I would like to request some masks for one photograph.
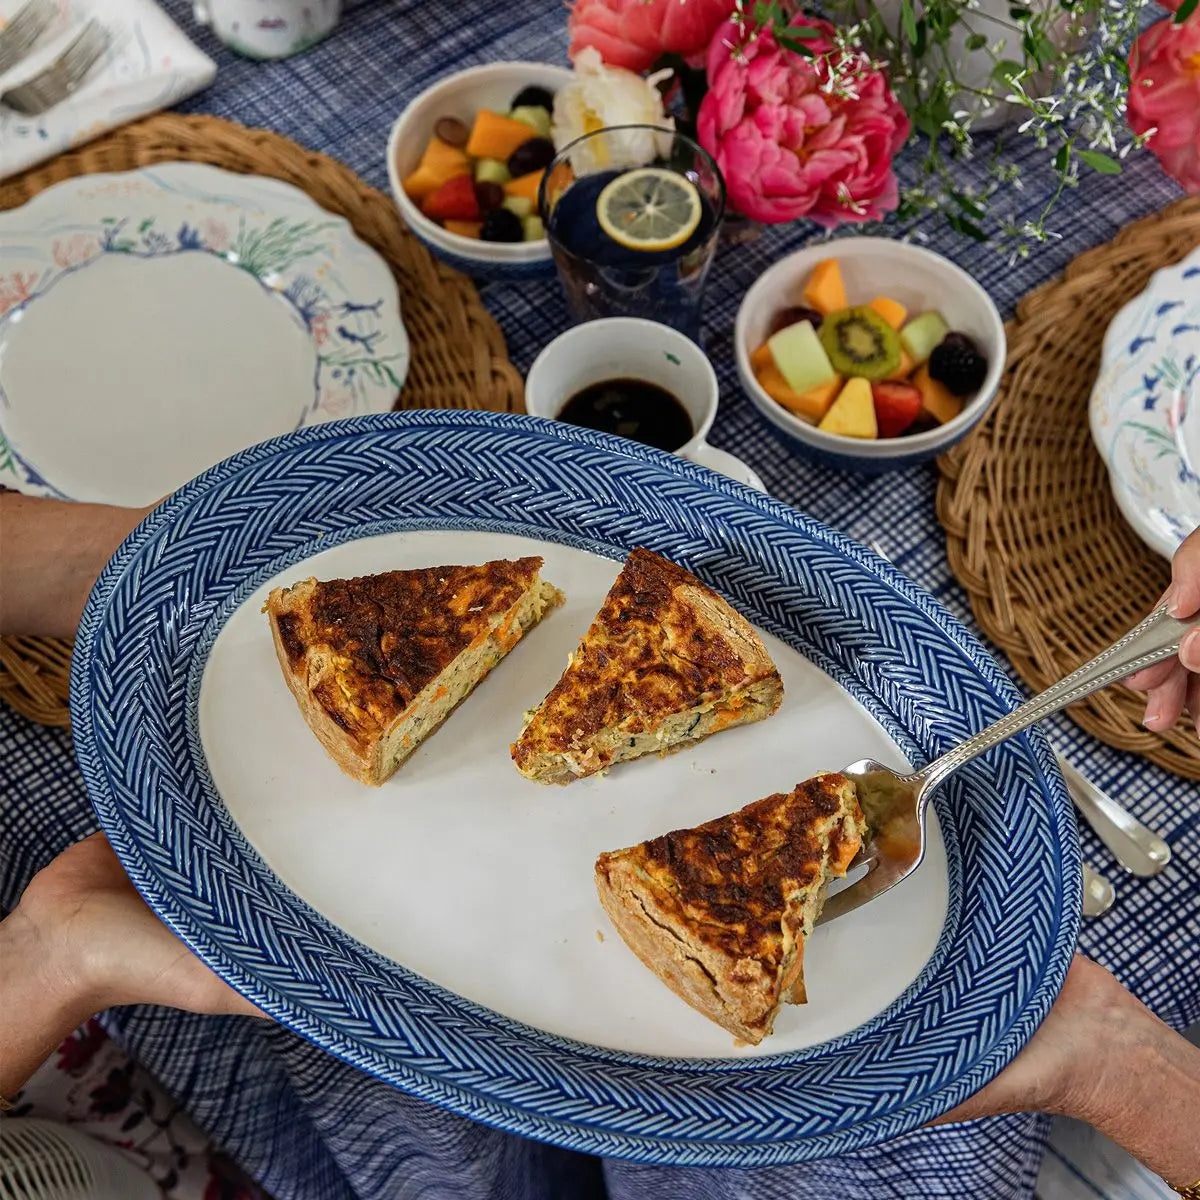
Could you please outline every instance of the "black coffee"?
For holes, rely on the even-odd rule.
[[[620,378],[592,384],[569,399],[559,414],[559,419],[570,424],[619,435],[668,452],[676,450],[692,438],[694,431],[690,417],[678,399],[664,388],[646,381],[632,378]]]

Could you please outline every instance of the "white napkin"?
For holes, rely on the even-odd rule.
[[[109,35],[108,48],[74,96],[37,117],[23,117],[0,103],[0,179],[113,128],[176,103],[207,86],[216,74],[216,64],[196,47],[164,11],[150,0],[58,0],[59,15],[29,55],[0,77],[0,93],[30,77],[51,62],[86,20],[94,16],[102,22]],[[11,19],[24,0],[0,0],[0,18]]]

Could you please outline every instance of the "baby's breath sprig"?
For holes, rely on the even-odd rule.
[[[985,8],[979,0],[822,0],[821,13],[833,21],[839,46],[863,52],[883,65],[923,144],[915,181],[903,190],[899,214],[903,220],[939,210],[956,231],[975,240],[996,242],[1015,258],[1027,257],[1033,246],[1057,237],[1047,222],[1064,191],[1077,185],[1081,170],[1117,175],[1128,152],[1144,142],[1127,128],[1124,115],[1128,76],[1126,57],[1148,0],[1014,0]],[[1006,196],[1022,189],[1023,174],[1011,150],[1028,141],[1044,153],[1058,180],[1047,203],[1033,219],[1019,219],[1003,210],[1018,205]],[[1005,107],[1013,119],[987,140],[977,137],[976,126],[982,115]],[[979,158],[986,167],[981,184],[964,186],[962,163]],[[963,64],[985,62],[984,78],[964,78]]]

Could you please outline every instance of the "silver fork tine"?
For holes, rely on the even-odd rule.
[[[7,71],[25,56],[52,21],[55,13],[53,0],[29,0],[0,31],[0,72]]]
[[[0,96],[0,101],[26,115],[35,115],[59,103],[74,91],[106,48],[108,39],[105,30],[94,20],[90,20],[50,67],[32,79]]]
[[[98,26],[90,22],[78,37],[67,49],[55,65],[56,77],[70,78],[87,70],[103,50],[105,40]]]
[[[89,21],[77,36],[65,49],[52,65],[52,71],[57,74],[71,76],[91,54],[93,62],[96,50],[103,47],[104,39],[100,28],[95,21]]]

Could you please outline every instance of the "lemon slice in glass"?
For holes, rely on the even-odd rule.
[[[666,251],[682,245],[700,225],[702,206],[698,189],[689,179],[673,171],[662,168],[649,167],[632,170],[617,176],[603,188],[597,200],[597,217],[602,230],[621,246],[638,251]]]

